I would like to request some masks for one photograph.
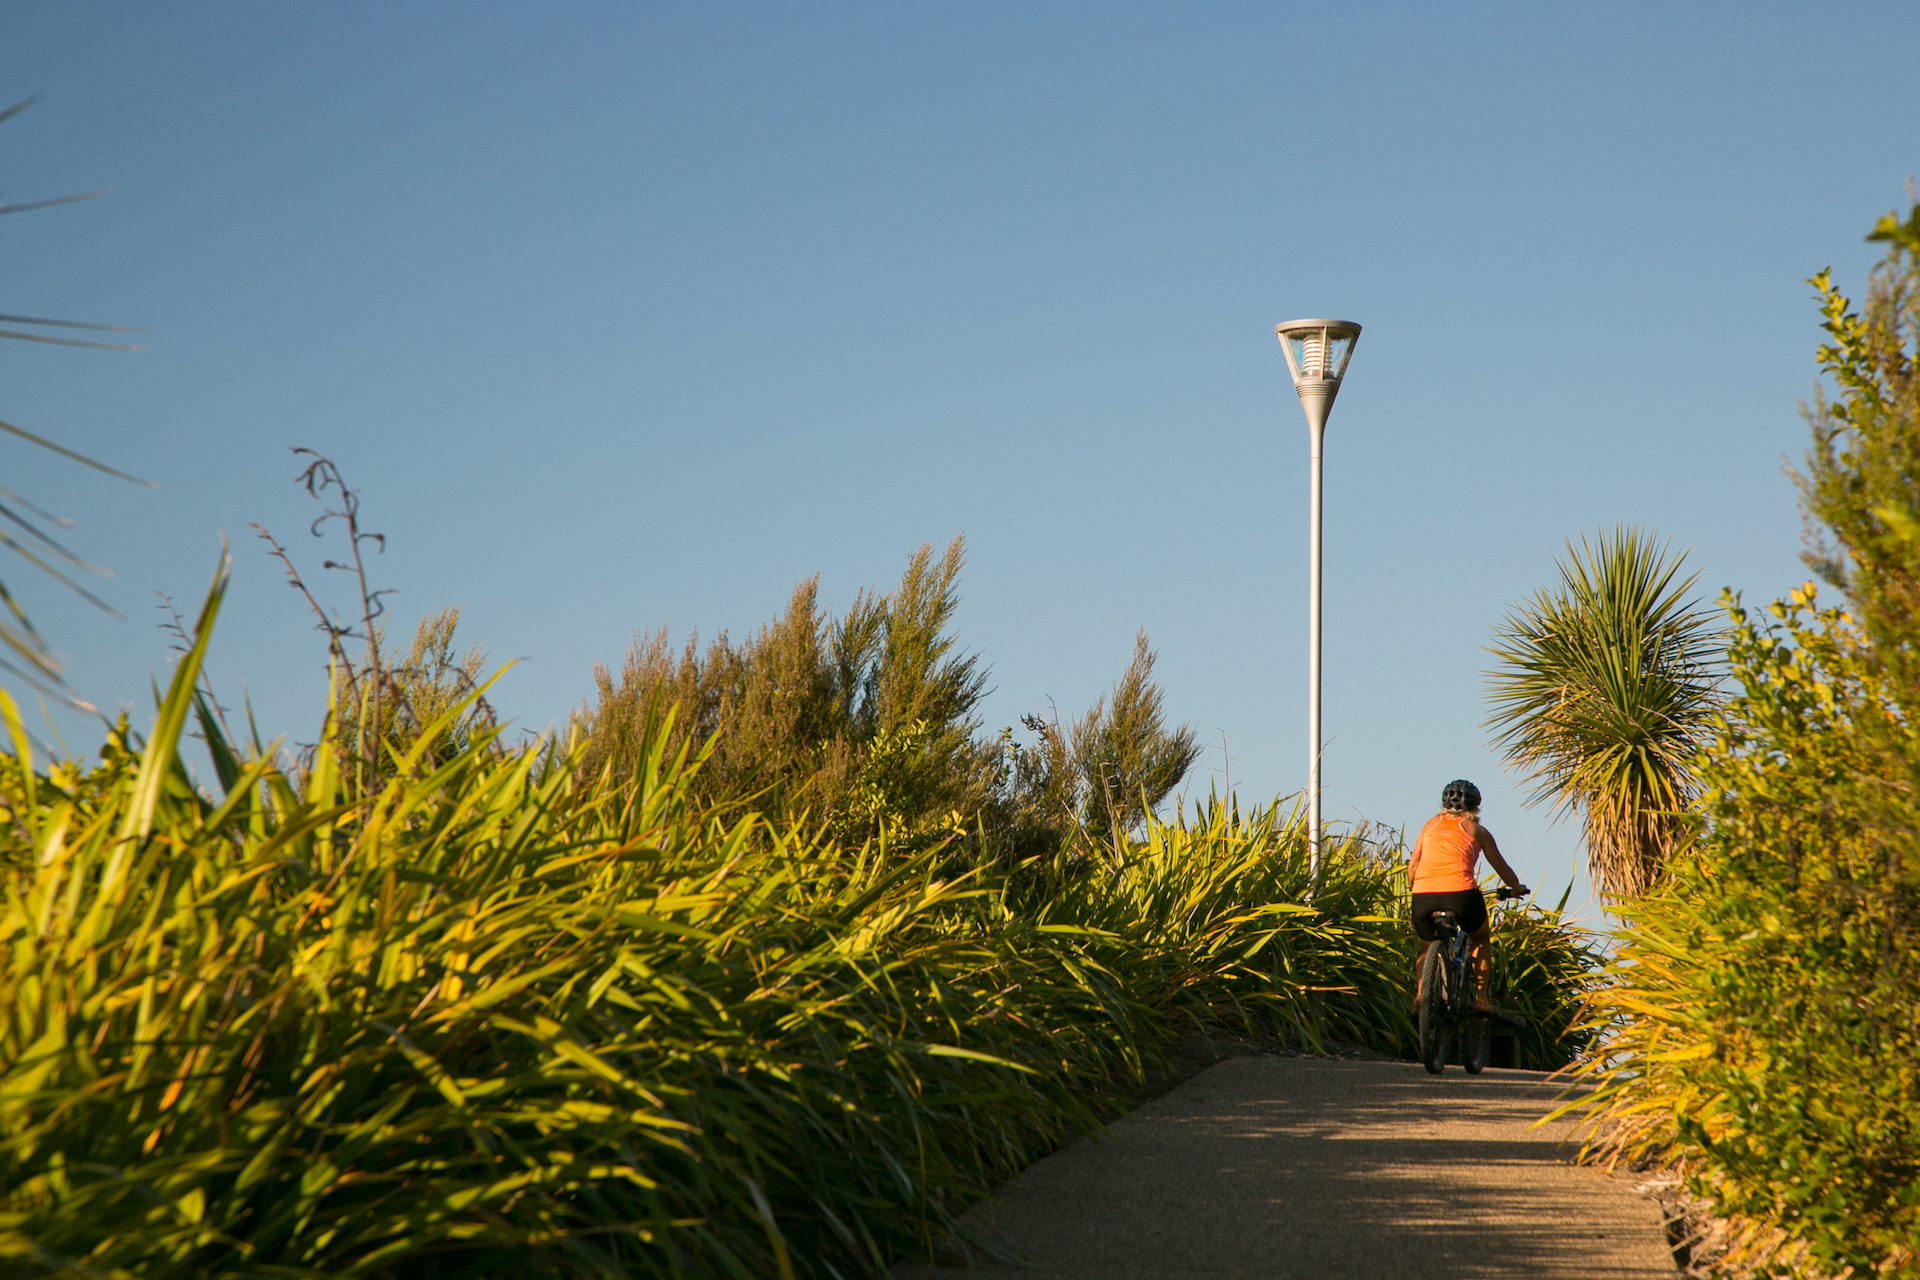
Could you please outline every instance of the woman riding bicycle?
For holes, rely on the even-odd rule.
[[[1409,857],[1412,926],[1423,944],[1416,966],[1416,989],[1424,972],[1424,959],[1436,936],[1431,919],[1433,911],[1451,912],[1460,927],[1470,935],[1476,984],[1474,1008],[1477,1013],[1490,1012],[1489,986],[1491,929],[1484,898],[1473,873],[1482,852],[1503,881],[1519,893],[1527,892],[1502,856],[1491,832],[1477,822],[1482,795],[1470,781],[1456,780],[1443,787],[1442,812],[1428,821],[1417,836]]]

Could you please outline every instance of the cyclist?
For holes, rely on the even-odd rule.
[[[1450,782],[1442,789],[1441,812],[1424,825],[1414,843],[1409,858],[1412,925],[1423,945],[1416,963],[1416,989],[1423,976],[1425,955],[1436,939],[1430,915],[1437,910],[1451,912],[1460,927],[1470,935],[1476,984],[1475,1012],[1490,1013],[1489,987],[1491,930],[1484,898],[1473,873],[1482,852],[1504,882],[1520,893],[1528,892],[1503,858],[1491,832],[1477,822],[1482,795],[1472,783],[1463,779]]]

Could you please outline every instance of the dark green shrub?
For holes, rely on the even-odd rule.
[[[988,739],[975,712],[989,676],[977,655],[959,652],[952,630],[965,542],[956,537],[938,559],[928,545],[916,550],[893,593],[860,593],[842,618],[830,620],[819,610],[815,578],[798,584],[784,613],[743,643],[722,634],[702,649],[696,634],[676,654],[663,629],[635,641],[618,677],[597,669],[598,698],[574,720],[584,745],[577,767],[583,777],[631,778],[666,707],[681,708],[671,732],[671,745],[711,743],[705,767],[689,785],[707,803],[750,804],[783,821],[811,820],[846,841],[884,838],[897,851],[951,844],[1002,865],[1051,853],[1084,832],[1101,841],[1132,829],[1176,787],[1199,752],[1191,727],[1168,728],[1152,671],[1156,658],[1143,632],[1114,690],[1064,729],[1052,718],[1025,717],[1038,741],[1022,748],[1010,730]]]

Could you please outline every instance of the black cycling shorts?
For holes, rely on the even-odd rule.
[[[1451,911],[1459,926],[1470,934],[1478,931],[1486,925],[1488,920],[1485,899],[1481,890],[1475,889],[1442,893],[1414,893],[1411,899],[1412,924],[1417,935],[1424,942],[1433,942],[1436,936],[1430,916],[1433,911]]]

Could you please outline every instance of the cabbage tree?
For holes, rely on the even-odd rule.
[[[1675,554],[1636,527],[1620,527],[1566,547],[1556,588],[1543,588],[1509,612],[1488,647],[1497,664],[1488,674],[1493,744],[1532,783],[1531,803],[1550,802],[1556,815],[1580,818],[1591,877],[1604,893],[1619,899],[1642,894],[1687,838],[1698,784],[1693,761],[1718,703],[1722,668],[1722,642],[1710,614],[1690,598],[1697,575],[1681,576],[1686,553]]]

